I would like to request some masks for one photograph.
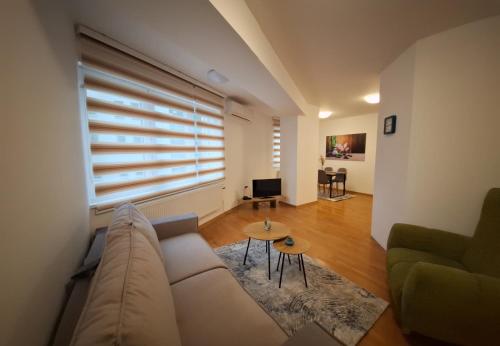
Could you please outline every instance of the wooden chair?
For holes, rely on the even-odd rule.
[[[318,185],[323,185],[323,192],[327,191],[325,185],[330,183],[329,178],[324,170],[320,170],[319,168],[318,173]]]
[[[345,194],[346,187],[347,169],[345,168],[339,168],[337,171],[335,176],[333,180],[332,179],[332,183],[335,183],[337,192],[337,196],[338,194],[338,184],[341,183],[343,184],[343,191],[342,196],[346,195]]]

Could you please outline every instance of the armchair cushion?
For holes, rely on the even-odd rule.
[[[461,263],[444,257],[421,251],[401,248],[391,248],[387,254],[387,265],[389,276],[389,283],[391,296],[395,307],[396,316],[399,320],[399,314],[401,310],[401,298],[404,284],[411,270],[416,263],[430,263],[443,265],[461,269],[465,269]]]
[[[500,293],[500,279],[472,273],[458,269],[430,263],[417,263],[412,268],[404,285],[402,297],[402,323],[404,327],[432,337],[466,345],[487,345],[494,341],[500,340]]]

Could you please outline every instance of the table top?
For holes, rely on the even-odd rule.
[[[291,233],[289,228],[285,225],[283,223],[277,222],[271,220],[271,224],[272,226],[271,230],[267,231],[264,228],[264,221],[252,223],[245,226],[243,233],[247,236],[254,239],[268,241],[281,239],[287,237]]]
[[[338,172],[332,171],[325,171],[326,175],[336,175],[337,173]]]
[[[293,236],[294,244],[295,245],[289,246],[284,243],[284,239],[277,241],[273,242],[273,247],[278,251],[282,253],[293,255],[302,254],[309,250],[310,248],[310,242],[302,238],[300,238]]]

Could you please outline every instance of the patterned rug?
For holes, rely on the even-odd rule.
[[[252,239],[246,264],[243,264],[247,241],[236,243],[218,248],[214,251],[220,256],[246,291],[273,317],[290,336],[309,322],[315,320],[338,339],[347,345],[356,345],[372,326],[389,304],[369,292],[330,270],[317,264],[309,256],[304,255],[308,286],[310,288],[305,288],[303,274],[299,270],[297,256],[291,256],[292,264],[286,258],[283,274],[282,288],[278,288],[279,276],[277,269],[278,252],[271,247],[271,276],[272,280],[268,280],[268,266],[265,242]]]

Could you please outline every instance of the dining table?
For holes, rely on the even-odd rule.
[[[337,172],[333,171],[325,171],[325,172],[329,179],[329,197],[332,198],[333,198],[332,194],[333,186],[333,178],[336,176]],[[344,185],[344,195],[345,193],[345,183]]]

